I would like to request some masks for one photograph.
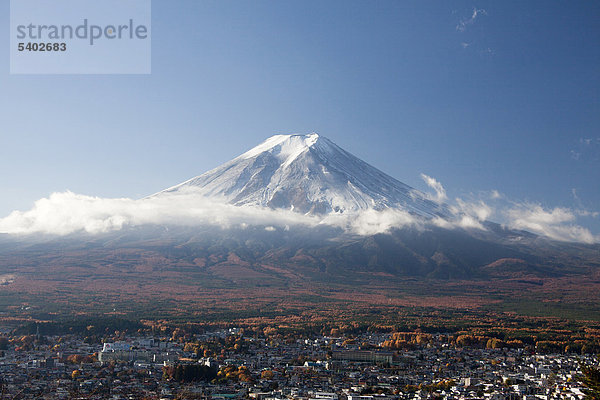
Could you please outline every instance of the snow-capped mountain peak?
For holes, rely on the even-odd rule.
[[[304,135],[276,135],[230,161],[214,169],[157,194],[162,195],[191,190],[201,195],[218,199],[239,206],[246,205],[288,209],[303,213],[318,214],[355,212],[370,209],[380,210],[388,208],[399,208],[426,217],[444,216],[447,212],[446,206],[435,203],[424,194],[382,172],[342,149],[326,138],[315,133]]]
[[[290,163],[303,152],[316,143],[319,139],[319,135],[316,133],[312,133],[307,135],[276,135],[271,137],[264,142],[238,157],[238,158],[247,159],[254,157],[265,151],[270,152],[279,159],[285,159],[285,163],[289,164]]]

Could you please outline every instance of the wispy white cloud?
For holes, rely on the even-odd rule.
[[[473,11],[469,17],[461,19],[457,25],[456,28],[457,31],[462,32],[466,31],[469,26],[475,23],[475,22],[480,16],[484,16],[488,14],[487,13],[485,9],[480,9],[474,8]]]
[[[528,202],[518,202],[509,200],[496,189],[489,192],[482,192],[473,199],[456,198],[453,203],[448,206],[454,218],[448,219],[437,218],[431,221],[434,225],[448,229],[458,227],[468,229],[476,229],[487,230],[483,222],[490,221],[499,222],[513,229],[525,230],[560,241],[591,243],[600,243],[600,235],[595,235],[588,229],[578,224],[576,220],[580,217],[596,218],[600,216],[600,212],[586,210],[579,201],[576,208],[562,208],[558,207],[549,209],[545,208],[539,204]],[[436,190],[436,198],[440,192],[446,197],[446,192],[442,185],[435,179],[426,175],[421,175],[428,185]],[[573,190],[573,195],[578,201],[577,191]],[[489,203],[482,199],[487,199],[494,204]]]
[[[575,210],[576,215],[578,216],[585,217],[596,218],[600,216],[600,212],[596,211],[590,211],[582,209],[577,209],[579,210]]]
[[[584,208],[580,199],[577,193],[577,189],[576,188],[572,188],[571,191],[573,198],[574,201],[578,207],[578,208],[582,209]]]
[[[421,177],[428,186],[435,191],[435,195],[428,195],[431,200],[436,202],[441,203],[447,200],[446,192],[442,184],[435,179],[427,175],[422,173]]]
[[[454,219],[451,220],[452,224],[461,228],[487,230],[482,223],[488,220],[493,213],[492,208],[482,200],[467,201],[460,198],[455,198],[455,204],[449,205],[450,211],[454,214]]]
[[[587,137],[582,137],[574,144],[574,148],[570,150],[570,156],[573,160],[578,161],[589,161],[596,162],[600,161],[600,137],[595,138]]]
[[[517,204],[512,208],[505,211],[508,218],[508,225],[512,228],[525,230],[557,240],[590,243],[594,243],[600,241],[600,237],[594,235],[586,228],[575,224],[576,218],[576,212],[570,209],[558,207],[550,209],[547,209],[538,204],[530,203]]]
[[[576,208],[575,212],[577,216],[595,218],[600,216],[600,212],[596,211],[591,211],[587,210],[580,198],[577,192],[577,188],[572,188],[571,191],[573,198],[574,201],[577,208]]]
[[[480,200],[473,202],[466,201],[460,198],[455,198],[455,204],[449,204],[449,209],[452,215],[450,219],[435,218],[431,221],[434,225],[445,228],[454,228],[456,227],[468,229],[479,229],[483,230],[487,229],[482,224],[492,213],[491,208],[484,202]],[[421,173],[421,177],[429,187],[433,189],[435,194],[425,194],[429,199],[440,204],[445,203],[448,199],[446,191],[444,187],[439,181],[432,177]]]
[[[370,235],[388,232],[393,229],[397,229],[407,227],[413,227],[419,229],[424,228],[428,222],[422,218],[400,209],[388,209],[380,211],[372,210],[367,210],[354,214],[335,214],[324,218],[320,223],[340,227],[346,231],[361,235]]]

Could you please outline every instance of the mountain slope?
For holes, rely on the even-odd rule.
[[[315,214],[344,213],[370,209],[400,208],[414,214],[426,217],[444,216],[448,214],[446,207],[429,200],[426,195],[391,177],[342,149],[326,138],[313,133],[306,135],[276,135],[236,158],[210,171],[157,194],[162,195],[191,191],[236,205],[249,205],[291,210],[303,213]]]

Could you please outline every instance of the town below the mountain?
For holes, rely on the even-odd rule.
[[[480,336],[408,332],[362,332],[348,333],[334,328],[327,334],[292,333],[276,328],[220,328],[193,333],[180,329],[130,333],[126,330],[98,333],[94,326],[87,326],[87,333],[49,335],[14,331],[0,338],[1,399],[244,399],[267,400],[290,399],[315,400],[377,400],[426,399],[517,400],[583,399],[586,391],[584,375],[588,367],[597,363],[589,348],[547,346],[542,341],[532,345],[516,340],[508,341]]]

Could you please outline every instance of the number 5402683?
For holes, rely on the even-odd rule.
[[[18,51],[22,52],[23,51],[50,52],[67,51],[66,43],[34,43],[30,42],[28,43],[18,43]]]

